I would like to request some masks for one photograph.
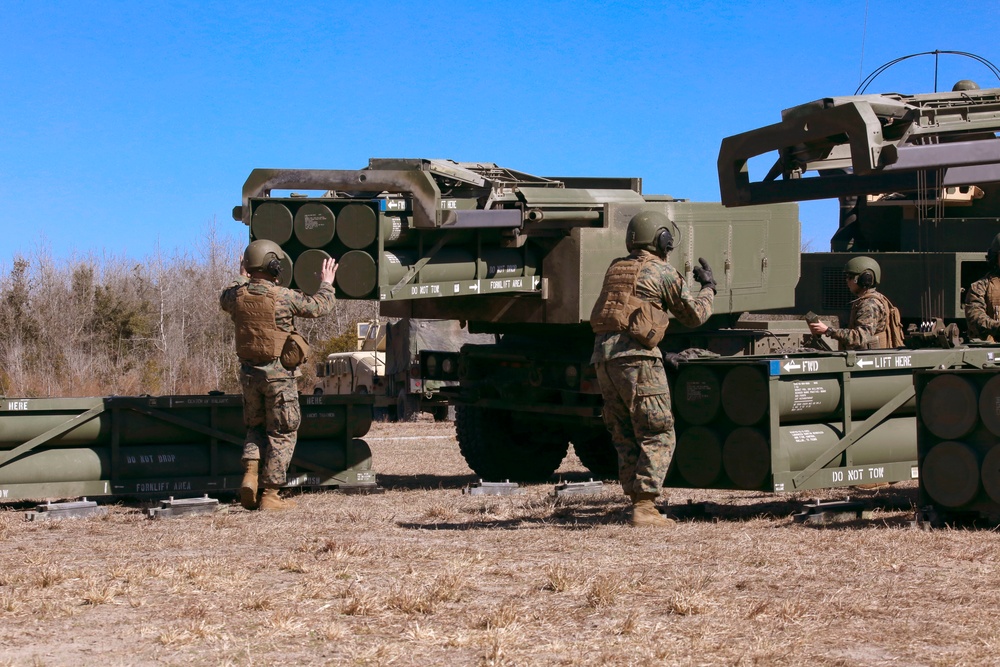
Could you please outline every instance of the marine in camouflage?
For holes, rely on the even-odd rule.
[[[887,299],[874,288],[870,288],[859,295],[852,303],[849,327],[837,329],[830,328],[824,333],[838,342],[841,350],[860,350],[881,349],[887,347],[885,340],[889,317]]]
[[[676,444],[673,417],[670,408],[669,388],[662,362],[659,358],[635,356],[597,364],[597,375],[604,399],[603,417],[617,452],[619,477],[624,493],[631,496],[641,493],[658,494],[669,468]]]
[[[624,493],[634,498],[638,494],[659,494],[671,461],[676,442],[668,382],[659,348],[648,349],[624,332],[597,333],[591,361],[595,366],[604,402],[603,418],[618,454],[619,476]],[[658,304],[686,326],[694,327],[704,323],[711,316],[714,292],[708,285],[693,296],[679,273],[664,259],[645,250],[635,250],[630,256],[634,258],[644,254],[653,257],[644,263],[636,281],[635,293],[639,298]]]
[[[243,393],[244,419],[247,431],[243,455],[243,460],[261,460],[260,477],[262,484],[285,484],[287,470],[293,454],[301,417],[296,379],[301,373],[298,368],[290,370],[283,367],[277,358],[259,366],[242,362],[240,369],[240,380]],[[232,316],[236,312],[238,291],[244,286],[250,293],[264,294],[271,289],[275,294],[275,325],[281,331],[294,332],[294,317],[317,318],[334,310],[335,294],[332,283],[323,282],[315,295],[309,296],[295,290],[277,286],[265,279],[241,277],[228,286],[220,295],[220,307]]]
[[[971,285],[967,291],[964,309],[970,337],[983,340],[1000,338],[1000,269],[993,269],[985,276]]]
[[[693,297],[682,276],[665,260],[644,250],[633,252],[634,257],[644,255],[653,259],[644,262],[636,283],[635,293],[639,298],[659,305],[687,327],[695,327],[705,322],[711,314],[714,295],[712,289],[706,287]],[[597,334],[591,364],[623,357],[640,356],[660,358],[661,354],[658,349],[647,349],[625,332],[613,332]],[[623,261],[629,258],[620,258],[611,264]]]

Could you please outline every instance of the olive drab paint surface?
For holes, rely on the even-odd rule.
[[[45,399],[0,397],[0,500],[84,496],[181,497],[239,489],[242,476],[241,456],[246,430],[243,422],[241,397],[233,395],[130,397]],[[369,447],[362,438],[371,426],[371,398],[349,397],[301,397],[302,425],[286,486],[356,488],[373,488],[376,482]]]
[[[740,312],[793,307],[799,262],[798,205],[784,204],[737,209],[643,192],[641,178],[535,176],[494,164],[422,159],[373,159],[360,170],[254,170],[247,179],[234,218],[248,225],[251,239],[272,234],[296,266],[296,285],[311,290],[303,264],[319,262],[318,251],[338,260],[337,297],[379,300],[381,316],[465,321],[471,333],[499,335],[499,342],[465,344],[460,351],[456,386],[443,387],[440,394],[455,405],[458,442],[468,464],[484,479],[546,479],[558,466],[571,444],[586,466],[602,477],[617,477],[617,460],[601,416],[601,395],[590,357],[595,339],[588,321],[610,262],[626,255],[625,233],[630,219],[640,211],[654,211],[668,216],[675,246],[669,260],[693,291],[699,289],[692,270],[701,256],[712,265],[717,285],[713,319],[692,337],[678,321],[670,324],[664,345],[705,347],[726,354],[772,350],[774,333],[748,328],[715,337],[713,330],[731,326]],[[295,235],[294,219],[305,206],[324,205],[334,218],[332,239],[321,246],[308,246]],[[278,196],[290,190],[320,192],[321,196]],[[803,325],[791,335],[800,340],[806,330]]]

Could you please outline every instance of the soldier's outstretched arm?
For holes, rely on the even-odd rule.
[[[672,274],[664,275],[663,307],[668,310],[683,324],[688,327],[696,327],[704,323],[711,316],[714,299],[714,290],[707,285],[700,290],[697,295],[693,297],[683,278],[676,270],[672,270]]]
[[[878,329],[878,322],[886,320],[886,315],[878,299],[874,298],[864,298],[859,303],[855,314],[853,327],[840,329],[828,329],[826,333],[832,338],[841,342],[849,349],[856,349],[866,347],[877,337]]]
[[[324,316],[333,310],[335,303],[335,291],[333,285],[337,268],[337,262],[331,258],[324,260],[319,273],[321,281],[320,288],[314,295],[310,296],[297,291],[292,292],[291,307],[294,316],[314,318]]]

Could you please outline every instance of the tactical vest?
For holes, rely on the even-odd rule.
[[[886,319],[881,322],[881,330],[876,332],[876,340],[868,343],[863,349],[886,349],[899,347],[903,346],[903,333],[899,311],[889,300],[886,296],[873,290],[857,298],[852,306],[850,323],[854,326],[857,307],[862,299],[874,298],[880,301],[886,313]]]
[[[992,319],[1000,319],[1000,277],[995,276],[991,276],[988,283],[985,298],[986,304],[989,309],[986,314]]]
[[[626,332],[637,342],[649,349],[655,348],[663,338],[669,321],[669,316],[656,304],[638,297],[635,293],[636,285],[643,266],[647,262],[652,260],[652,256],[644,255],[637,258],[630,257],[613,263],[606,273],[601,292],[591,312],[590,321],[593,330],[596,334]]]
[[[277,328],[275,320],[275,289],[270,286],[265,294],[256,294],[249,292],[247,284],[238,288],[234,318],[236,333],[236,352],[241,361],[255,366],[269,363],[280,357],[281,353],[289,334]]]

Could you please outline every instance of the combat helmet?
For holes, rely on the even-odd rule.
[[[859,276],[858,284],[866,288],[874,287],[881,283],[881,272],[879,264],[873,258],[863,256],[853,258],[846,263],[844,267],[844,273],[849,276]],[[866,285],[863,279],[866,272],[870,272],[873,280],[871,283]]]
[[[1000,234],[997,234],[993,239],[986,253],[986,259],[991,269],[996,268],[997,266],[997,259],[1000,254]]]
[[[281,260],[284,256],[284,252],[278,244],[272,241],[262,239],[251,242],[244,251],[244,268],[248,271],[261,271],[270,274],[275,277],[279,277],[281,270]]]
[[[952,91],[980,90],[980,86],[974,81],[967,79],[963,79],[954,84]]]
[[[639,212],[631,218],[626,231],[626,247],[630,252],[639,249],[647,250],[657,254],[664,255],[674,248],[674,240],[669,228],[672,224],[669,218],[661,212],[647,210]]]

